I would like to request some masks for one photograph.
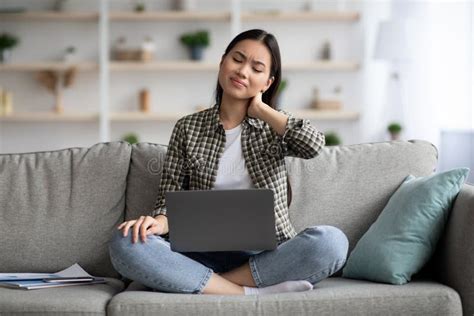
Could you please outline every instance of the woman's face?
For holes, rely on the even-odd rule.
[[[236,44],[227,55],[222,56],[218,78],[224,94],[237,99],[248,99],[254,97],[258,92],[267,90],[273,82],[273,77],[270,79],[271,61],[271,57],[270,52],[264,44],[256,40],[246,39]]]

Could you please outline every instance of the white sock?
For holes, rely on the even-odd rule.
[[[257,295],[268,294],[288,292],[296,292],[307,291],[313,289],[313,285],[309,282],[305,280],[298,280],[296,281],[288,281],[277,284],[271,286],[259,288],[253,287],[244,287],[245,295]]]

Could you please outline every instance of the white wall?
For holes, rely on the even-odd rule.
[[[474,164],[474,137],[468,135],[474,133],[474,121],[473,84],[474,69],[473,64],[474,32],[474,23],[473,19],[474,5],[472,1],[398,1],[393,3],[392,16],[396,18],[409,17],[416,21],[413,35],[417,40],[412,62],[402,65],[403,87],[405,137],[429,140],[439,148],[440,171],[463,166],[472,168]],[[474,181],[474,177],[471,172],[470,182]]]

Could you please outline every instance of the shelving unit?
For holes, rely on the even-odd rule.
[[[0,122],[85,122],[98,121],[100,114],[93,112],[66,112],[62,114],[58,114],[51,112],[16,112],[6,116],[0,116]],[[111,121],[120,122],[146,121],[167,122],[174,122],[191,112],[156,113],[156,112],[149,113],[134,111],[136,112],[127,112],[109,112],[109,118]],[[301,110],[292,110],[293,115],[303,118],[319,120],[355,120],[359,118],[359,113],[350,111],[338,110],[339,111],[327,110],[318,110],[305,109]]]
[[[298,117],[317,120],[345,120],[349,121],[353,120],[357,120],[360,116],[358,112],[341,110],[320,110],[304,109],[302,110],[292,110],[292,114]]]
[[[242,21],[248,22],[253,21],[295,21],[293,22],[302,21],[327,22],[354,22],[360,19],[360,14],[357,12],[340,12],[336,11],[318,12],[290,12],[270,11],[266,13],[260,13],[246,12],[242,13],[241,17]]]
[[[178,61],[135,62],[110,62],[110,70],[113,71],[201,71],[217,71],[219,66],[214,63],[199,62],[187,61]],[[44,70],[62,71],[74,67],[81,71],[99,71],[99,64],[92,62],[69,63],[55,62],[32,62],[30,63],[0,64],[0,72],[5,71],[19,71],[32,72]],[[360,66],[357,62],[345,61],[317,61],[313,62],[307,62],[283,64],[282,67],[287,71],[354,71],[358,70]]]
[[[143,62],[110,62],[110,70],[113,71],[179,71],[217,71],[219,66],[214,63],[196,62],[188,61],[162,61],[158,62],[151,62],[147,63]]]
[[[23,72],[33,72],[45,70],[59,71],[63,71],[69,69],[73,67],[80,71],[97,71],[99,68],[99,64],[92,62],[69,63],[57,62],[33,62],[29,63],[4,64],[0,64],[0,72],[16,72],[14,71]]]
[[[99,118],[99,113],[77,112],[70,112],[62,114],[58,114],[53,112],[15,112],[10,115],[6,116],[0,116],[0,122],[39,122],[37,123],[46,122],[83,122],[98,122]]]
[[[168,122],[176,121],[180,118],[190,113],[189,112],[185,113],[186,112],[176,113],[155,113],[133,112],[115,112],[110,115],[111,121],[120,122],[144,121]]]
[[[314,61],[312,62],[307,62],[293,63],[283,64],[282,67],[287,71],[345,71],[349,72],[356,71],[360,68],[359,62],[347,61]]]
[[[163,122],[176,121],[180,118],[190,113],[189,112],[173,113],[154,113],[132,112],[122,112],[120,113],[111,113],[110,118],[113,121],[161,121]],[[303,118],[321,120],[355,120],[359,118],[359,113],[349,111],[317,110],[293,110],[292,113],[296,116]]]
[[[164,21],[162,22],[171,21],[219,21],[226,22],[230,21],[231,17],[231,12],[193,12],[171,11],[156,11],[154,12],[142,12],[138,13],[132,12],[110,12],[109,17],[110,21]]]
[[[7,21],[41,21],[45,23],[51,21],[67,22],[68,21],[97,23],[100,40],[105,42],[99,48],[99,61],[84,61],[68,64],[60,62],[46,62],[40,61],[34,62],[7,64],[0,64],[0,72],[35,72],[44,70],[63,71],[73,67],[82,72],[98,72],[100,87],[100,108],[95,112],[67,112],[60,114],[49,112],[32,112],[14,113],[9,116],[0,117],[0,122],[67,122],[74,123],[95,122],[99,124],[100,141],[109,141],[110,127],[110,122],[139,122],[143,121],[160,122],[173,122],[190,112],[151,113],[133,112],[115,112],[110,108],[107,94],[110,78],[113,73],[138,72],[197,72],[218,72],[218,63],[196,62],[184,60],[159,60],[152,62],[118,62],[109,60],[110,45],[108,40],[110,24],[114,22],[132,22],[137,23],[150,21],[163,22],[178,22],[182,21],[201,22],[220,22],[229,23],[232,29],[241,29],[241,22],[264,22],[268,21],[279,22],[295,22],[306,21],[340,23],[354,23],[360,19],[360,13],[351,11],[299,12],[241,12],[238,0],[234,0],[230,11],[218,11],[214,12],[200,11],[187,12],[177,11],[123,12],[108,10],[107,0],[100,0],[99,12],[51,12],[45,11],[8,14],[0,14],[0,19]],[[360,62],[348,60],[333,60],[329,61],[312,61],[290,62],[282,64],[286,72],[354,72],[360,69]],[[332,121],[337,120],[353,121],[359,119],[359,113],[348,111],[317,111],[309,109],[291,111],[296,115],[303,118]]]
[[[33,20],[44,21],[98,21],[99,17],[99,12],[65,12],[43,11],[38,11],[36,12],[10,13],[0,13],[0,20],[18,20],[29,21]]]

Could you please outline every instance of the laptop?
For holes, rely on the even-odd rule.
[[[255,251],[272,250],[277,247],[274,210],[274,199],[272,189],[245,189],[243,190],[199,190],[167,192],[165,196],[166,200],[167,212],[171,250],[178,252],[242,251]]]

